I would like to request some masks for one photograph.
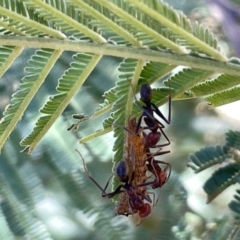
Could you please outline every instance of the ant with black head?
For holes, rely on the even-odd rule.
[[[147,82],[146,84],[142,84],[140,88],[140,94],[141,100],[145,105],[146,106],[142,106],[137,103],[138,106],[143,110],[136,127],[136,133],[138,132],[143,118],[146,125],[146,127],[141,127],[144,129],[150,129],[148,130],[152,131],[145,136],[145,141],[146,147],[162,147],[170,145],[170,141],[169,139],[164,132],[163,129],[165,126],[159,121],[154,117],[154,111],[165,123],[170,124],[171,122],[171,91],[170,93],[168,101],[168,118],[165,117],[155,104],[151,101],[152,99],[152,90],[149,84]],[[160,140],[161,136],[161,134],[164,135],[164,136],[167,141],[167,143],[156,145],[159,140]],[[169,90],[170,88],[170,83],[169,85]],[[157,131],[160,130],[160,132]]]
[[[82,160],[84,168],[85,171],[90,180],[100,189],[102,193],[102,197],[112,198],[113,197],[118,194],[125,192],[127,195],[129,204],[132,210],[132,214],[136,213],[138,211],[140,217],[144,217],[148,216],[151,212],[151,207],[150,203],[152,202],[148,195],[147,196],[136,191],[137,186],[132,186],[132,182],[134,178],[134,172],[133,170],[131,178],[129,178],[128,173],[129,169],[127,163],[127,162],[122,160],[117,163],[116,167],[115,172],[117,176],[122,183],[112,192],[106,194],[106,190],[112,177],[114,177],[112,173],[106,184],[104,188],[101,187],[95,179],[91,177],[87,169],[86,165],[82,156],[78,150],[76,150],[80,156]],[[144,200],[148,201],[149,203],[144,202]]]
[[[169,84],[169,92],[170,92],[168,100],[168,119],[163,114],[158,108],[152,101],[152,90],[149,84],[142,84],[140,88],[140,94],[141,100],[146,106],[142,106],[137,103],[138,106],[143,110],[136,127],[136,133],[141,129],[147,129],[151,131],[148,134],[142,131],[145,139],[145,150],[150,157],[147,158],[147,167],[148,171],[149,171],[155,175],[155,180],[152,184],[152,188],[158,188],[163,186],[168,180],[170,176],[171,172],[171,165],[163,161],[153,159],[156,156],[163,155],[171,152],[169,151],[161,151],[163,147],[170,145],[170,140],[162,129],[166,126],[159,121],[154,117],[154,111],[165,123],[170,124],[171,122],[171,96],[170,81]],[[168,143],[161,144],[157,144],[162,136],[163,134]],[[154,154],[150,152],[150,148],[159,148],[158,151]],[[140,126],[143,118],[146,125],[145,127]],[[163,164],[165,165],[164,169],[161,168],[159,164]]]

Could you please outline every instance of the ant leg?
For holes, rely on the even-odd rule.
[[[150,197],[149,196],[142,193],[137,193],[137,195],[138,195],[143,199],[144,199],[150,203],[152,203],[152,201]],[[136,188],[143,185],[142,183],[141,185],[137,185]],[[147,185],[150,185],[150,183],[148,184],[147,182]]]
[[[157,172],[158,176],[158,180],[156,179],[155,178],[155,182],[152,186],[153,188],[157,188],[161,187],[168,181],[171,174],[171,164],[161,161],[155,160],[154,161],[152,164],[150,169],[148,170],[152,171],[152,169],[155,169]],[[160,163],[166,165],[164,169],[162,169],[158,164]],[[169,168],[169,172],[167,174],[167,172]]]
[[[124,185],[119,185],[113,192],[109,193],[103,193],[102,197],[103,196],[104,197],[111,198],[116,195],[125,191],[121,190],[121,189],[123,186]]]
[[[138,120],[135,132],[135,134],[137,134],[140,128],[141,123],[143,115],[142,113],[140,117]],[[137,105],[143,109],[141,105],[137,104]]]
[[[77,149],[74,150],[78,153],[82,160],[84,169],[86,173],[86,174],[91,181],[102,191],[102,196],[104,197],[109,195],[106,192],[106,190],[112,177],[113,177],[113,174],[111,174],[110,178],[108,180],[105,187],[104,188],[104,189],[99,185],[95,179],[91,177],[89,172],[86,166],[84,159],[81,154]]]
[[[130,201],[130,197],[128,195],[128,201],[131,212],[132,215],[138,211],[133,205],[132,201]],[[134,210],[135,208],[135,212]]]
[[[167,141],[167,143],[166,144],[158,145],[156,146],[158,147],[162,147],[170,145],[171,143],[169,139],[165,133],[162,129],[163,128],[159,128],[161,132],[164,136]]]
[[[168,124],[172,123],[171,122],[171,95],[169,96],[168,105],[168,110],[169,108],[168,114],[168,118],[166,118],[154,103],[150,102],[151,106],[153,107],[153,111]]]
[[[151,106],[155,109],[154,110],[158,116],[164,120],[167,124],[170,124],[171,122],[171,98],[172,100],[171,95],[171,91],[170,82],[168,78],[169,86],[169,92],[170,92],[168,100],[168,119],[165,118],[165,117],[154,103],[150,102]]]
[[[155,199],[155,193],[153,192],[148,192],[149,195],[150,193],[153,197],[152,196],[153,202],[152,200],[153,204],[153,207],[156,206],[158,199],[156,202]]]
[[[170,153],[170,151],[162,151],[161,153],[160,149],[161,150],[160,148],[157,152],[153,153],[150,152],[146,154],[151,156],[146,159],[150,158],[153,158],[153,156],[159,156],[164,155],[168,153]]]
[[[155,177],[156,178],[152,181],[145,183],[145,185],[152,185],[153,189],[154,188],[160,187],[167,182],[170,176],[171,172],[171,166],[170,164],[159,160],[155,160],[154,157],[155,156],[163,155],[168,153],[171,151],[167,151],[161,152],[161,148],[155,153],[148,153],[150,156],[147,158],[148,164],[147,166],[149,171],[153,173]],[[162,170],[160,166],[158,166],[158,162],[159,163],[166,165],[164,169]],[[169,168],[169,171],[168,176],[166,173]],[[150,157],[150,161],[148,160]]]
[[[166,165],[164,169],[163,170],[165,173],[169,168],[169,172],[166,180],[167,182],[171,174],[171,164],[167,163],[163,161],[158,160],[154,160],[155,163],[158,163]]]
[[[155,161],[153,157],[154,156],[151,156],[147,158],[146,161],[150,158],[151,159],[149,164],[151,165],[151,170],[147,169],[150,171],[154,174],[155,178],[153,181],[145,182],[141,184],[137,185],[137,187],[146,186],[154,184],[157,182],[158,184],[159,180],[159,177],[157,173],[156,169],[153,165],[153,161]],[[145,199],[147,200],[146,197]],[[151,171],[152,170],[154,171]]]

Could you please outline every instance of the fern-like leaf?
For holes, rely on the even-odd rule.
[[[141,44],[131,33],[127,31],[116,23],[116,19],[110,19],[112,18],[116,18],[116,15],[111,14],[111,12],[105,8],[100,7],[98,2],[90,1],[85,1],[87,2],[79,1],[69,0],[67,1],[71,3],[77,8],[75,9],[81,12],[86,12],[91,16],[92,20],[90,21],[92,25],[101,30],[106,34],[110,35],[110,36],[118,34],[119,37],[121,37],[121,41],[125,40],[125,44],[129,44],[129,43],[136,46],[141,46]]]
[[[236,194],[234,196],[234,200],[232,200],[229,204],[229,208],[237,214],[236,217],[238,219],[240,219],[240,190],[238,190],[240,189],[236,190]]]
[[[153,62],[149,62],[142,69],[136,92],[135,93],[139,92],[140,85],[144,83],[148,83],[150,84],[155,81],[164,76],[175,67],[170,65],[159,63]],[[92,118],[99,116],[107,112],[109,112],[112,107],[112,103],[114,103],[117,99],[116,91],[116,87],[114,87],[104,93],[103,97],[105,98],[104,103],[100,104],[99,105],[94,114]],[[114,119],[110,117],[110,118],[106,119],[103,124],[104,128],[110,127],[114,120]],[[128,72],[131,68],[131,66],[128,67],[130,68],[125,67],[121,67],[121,65],[120,64],[119,70],[120,72],[124,72],[127,74],[123,76],[125,77],[129,77]],[[133,116],[135,116],[140,113],[141,108],[135,104],[133,107]],[[159,99],[164,100],[159,103],[163,104],[166,99],[161,96],[163,95],[158,95],[158,93],[154,93],[154,95],[154,102],[157,95],[158,97],[158,101]],[[154,89],[153,89],[153,93],[156,90]],[[159,89],[160,92],[163,91]],[[111,121],[109,120],[112,119]]]
[[[23,113],[41,85],[52,67],[61,54],[61,51],[43,50],[38,50],[32,57],[28,62],[28,66],[24,69],[28,74],[23,78],[21,83],[17,92],[13,94],[12,99],[10,104],[3,114],[4,117],[1,119],[0,130],[0,149],[2,148],[3,144],[7,139],[19,120],[21,119]]]
[[[34,9],[35,14],[39,15],[43,12],[45,13],[41,16],[46,20],[48,20],[53,23],[56,28],[60,28],[64,32],[71,34],[77,31],[78,31],[84,34],[93,40],[99,42],[106,43],[106,40],[103,38],[98,34],[85,26],[80,22],[77,21],[63,13],[56,8],[55,9],[54,3],[52,7],[51,4],[53,3],[48,4],[40,0],[36,0],[33,2],[29,0],[25,0],[24,3],[25,4],[27,8]],[[61,21],[58,20],[61,19]]]
[[[124,28],[134,35],[135,38],[137,38],[141,45],[152,47],[152,46],[167,47],[171,49],[175,52],[184,53],[184,50],[166,37],[164,37],[164,29],[160,33],[156,31],[153,27],[148,25],[154,21],[137,9],[133,7],[128,2],[115,1],[111,2],[106,0],[101,0],[99,1],[105,7],[118,16],[119,16],[119,19],[114,19],[120,26],[124,26]],[[123,44],[122,40],[118,36],[110,37],[110,39],[118,44]],[[155,23],[155,27],[160,25]]]
[[[1,46],[0,49],[0,77],[4,74],[6,70],[10,67],[13,62],[21,53],[23,49],[22,47],[15,47]]]
[[[221,168],[214,172],[210,178],[205,183],[203,188],[208,195],[208,199],[207,202],[209,203],[228,187],[233,184],[237,183],[240,176],[240,165],[237,163],[231,163]]]
[[[240,150],[240,132],[238,131],[231,131],[230,129],[230,131],[226,133],[226,146],[229,147],[235,148],[239,150]]]
[[[176,39],[188,48],[196,52],[196,45],[200,46],[201,44],[204,53],[208,55],[218,59],[222,61],[226,61],[226,58],[216,50],[216,41],[213,37],[209,32],[205,30],[203,32],[203,27],[195,27],[195,35],[193,36],[189,31],[189,25],[188,21],[184,15],[178,16],[175,11],[166,4],[161,2],[153,1],[149,5],[149,1],[145,0],[138,1],[136,0],[127,0],[130,2],[143,12],[149,15],[153,19],[163,25],[176,34]],[[185,32],[181,27],[185,27],[186,27]],[[205,43],[202,42],[203,38],[205,41]],[[183,26],[179,23],[183,23]],[[160,11],[161,15],[158,14]]]
[[[205,96],[211,94],[230,88],[239,84],[240,82],[238,77],[225,74],[223,74],[214,79],[206,81],[197,85],[193,88],[191,90],[194,94],[195,97]]]
[[[192,162],[187,165],[190,167],[197,173],[202,171],[218,163],[222,163],[222,162],[226,161],[229,156],[228,152],[228,148],[224,146],[217,146],[215,147],[207,147],[202,149],[198,151],[193,154],[189,155],[189,157],[191,161]]]
[[[143,68],[143,69],[140,76],[139,82],[139,86],[144,83],[146,83],[150,84],[163,77],[164,76],[165,76],[175,68],[175,66],[162,63],[154,62],[148,62]]]
[[[170,85],[173,90],[172,97],[175,97],[179,99],[184,98],[184,95],[186,91],[187,91],[197,84],[203,82],[207,77],[211,76],[212,72],[202,71],[198,69],[193,69],[186,68],[188,69],[184,69],[176,74],[172,77],[169,79]],[[167,85],[169,85],[169,83],[166,82]],[[159,104],[158,101],[157,104]]]
[[[1,17],[2,16],[4,16],[0,22],[0,26],[9,31],[9,33],[13,33],[19,35],[32,35],[30,36],[47,35],[52,37],[61,38],[65,38],[65,35],[60,32],[49,27],[43,25],[39,23],[28,18],[28,16],[24,16],[16,12],[9,10],[14,8],[20,9],[24,12],[24,5],[21,3],[17,3],[16,6],[9,5],[2,3],[3,4],[7,7],[7,5],[10,9],[8,10],[7,8],[0,6]]]
[[[6,219],[11,230],[16,236],[22,237],[28,235],[29,238],[42,240],[45,239],[51,239],[50,235],[48,231],[42,222],[34,216],[33,211],[28,211],[31,209],[28,209],[26,205],[19,202],[15,197],[10,190],[10,188],[8,188],[4,185],[1,184],[1,190],[4,195],[4,199],[1,204],[1,207],[3,212],[6,217],[7,215],[7,219]]]
[[[66,107],[68,103],[84,82],[98,62],[102,57],[98,55],[76,54],[74,58],[70,68],[66,71],[60,80],[57,89],[59,93],[51,98],[44,106],[40,111],[46,115],[39,118],[36,124],[36,126],[33,130],[20,144],[24,146],[29,146],[28,152],[31,152],[32,150],[38,143],[58,117]]]
[[[0,234],[0,239],[6,239],[13,240],[15,239],[13,233],[11,231],[11,229],[10,229],[6,219],[3,214],[2,208],[0,208],[0,225],[1,229]]]
[[[217,107],[223,105],[240,100],[240,87],[238,86],[225,91],[220,92],[209,96],[204,99],[209,102],[212,107]]]

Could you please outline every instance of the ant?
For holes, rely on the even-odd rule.
[[[146,186],[152,183],[146,183],[147,178],[146,174],[147,170],[146,159],[147,158],[145,150],[145,140],[141,130],[138,134],[135,134],[136,122],[136,118],[129,119],[127,127],[123,127],[127,132],[126,142],[125,147],[125,161],[127,164],[129,169],[128,172],[128,176],[131,177],[134,171],[134,177],[133,177],[131,185],[134,187],[137,194],[140,194],[140,196],[145,196],[143,199],[149,198],[147,191]],[[117,214],[124,215],[128,215],[130,212],[130,207],[128,199],[128,195],[126,192],[121,194],[116,210]],[[142,216],[141,214],[138,215]]]
[[[155,188],[162,187],[168,180],[171,174],[171,164],[164,162],[165,161],[155,160],[153,157],[149,159],[151,160],[146,161],[148,162],[147,167],[148,171],[149,171],[155,175],[156,179],[152,186],[153,190]],[[148,156],[150,155],[158,156],[170,153],[170,151],[160,151],[162,150],[161,146],[154,154],[150,152],[150,148],[154,148],[159,147],[156,145],[160,138],[160,133],[156,132],[150,132],[147,136],[147,134],[143,132],[144,133],[145,141],[145,152],[146,150]],[[160,164],[164,164],[166,168],[162,169],[159,165]],[[169,173],[167,175],[166,173],[169,169]]]
[[[126,193],[128,197],[128,201],[130,206],[132,210],[132,214],[138,211],[141,218],[146,217],[151,213],[151,207],[149,203],[145,203],[144,200],[146,200],[151,203],[151,199],[147,196],[136,191],[137,185],[135,188],[132,184],[132,182],[134,178],[134,173],[133,171],[130,180],[128,175],[129,171],[128,167],[127,162],[122,160],[117,163],[116,167],[115,172],[117,176],[122,183],[112,192],[106,194],[106,190],[112,177],[114,177],[112,173],[106,184],[104,188],[101,187],[94,178],[91,177],[87,169],[86,165],[82,156],[78,150],[76,150],[80,156],[82,160],[84,168],[85,171],[90,180],[102,191],[102,197],[112,198],[113,197],[118,194],[122,193]]]
[[[151,154],[149,148],[160,148],[153,156],[159,155],[163,155],[169,153],[170,151],[161,151],[162,147],[170,145],[170,141],[163,130],[165,126],[159,121],[154,117],[154,112],[169,125],[171,121],[171,94],[169,95],[168,106],[169,111],[168,114],[168,118],[165,117],[155,104],[151,102],[152,98],[152,90],[149,84],[142,84],[140,88],[140,92],[141,100],[146,106],[140,106],[143,111],[138,121],[136,128],[136,134],[140,128],[145,129],[149,129],[150,131],[147,135],[144,131],[143,133],[145,140],[145,149],[148,154]],[[147,170],[154,174],[156,178],[154,183],[152,184],[152,188],[156,188],[161,187],[167,182],[170,176],[171,172],[171,165],[167,163],[162,161],[156,160],[152,157],[151,159],[147,161]],[[162,133],[167,141],[167,143],[157,145],[161,137]],[[140,125],[143,117],[146,127],[140,127]],[[165,168],[163,170],[158,164],[166,164]],[[168,175],[166,172],[169,171]],[[158,128],[160,131],[159,133]],[[170,88],[170,83],[169,86]]]
[[[170,145],[170,141],[169,139],[164,132],[163,129],[165,126],[159,121],[154,117],[154,112],[162,119],[168,124],[170,124],[171,120],[171,93],[169,96],[168,107],[169,111],[167,119],[153,102],[151,102],[152,96],[152,90],[149,84],[146,83],[141,85],[140,90],[141,101],[146,104],[144,105],[146,106],[142,106],[137,103],[137,104],[143,111],[138,121],[135,132],[137,133],[139,131],[142,119],[144,119],[144,121],[147,126],[142,128],[144,129],[148,129],[151,131],[145,138],[147,147],[162,147]],[[167,141],[167,143],[158,145],[156,145],[159,140],[161,136],[162,133]],[[159,128],[160,132],[157,132]]]
[[[159,148],[157,152],[153,153],[149,152],[151,147],[157,147],[156,144],[160,138],[160,134],[156,134],[159,132],[151,132],[147,135],[143,130],[143,127],[140,126],[138,132],[134,133],[135,128],[136,130],[136,118],[129,119],[128,128],[124,128],[128,133],[128,145],[131,144],[133,145],[134,149],[137,154],[133,157],[133,154],[128,154],[134,158],[134,163],[136,163],[136,169],[137,175],[135,175],[135,179],[136,185],[144,187],[141,192],[144,193],[147,185],[151,185],[153,189],[155,188],[162,187],[168,180],[170,176],[171,172],[171,165],[165,162],[153,159],[154,157],[166,154],[171,151],[161,151],[163,148]],[[147,170],[151,172],[155,176],[155,180],[151,182],[145,182],[147,178],[146,173]],[[150,136],[154,136],[154,137],[149,144],[149,141],[146,145],[146,138]],[[165,164],[166,166],[163,170],[158,164]],[[170,172],[167,174],[167,170]]]
[[[160,147],[156,153],[151,153],[149,148],[153,147],[157,148],[156,143],[160,140],[160,135],[158,132],[152,133],[151,131],[148,135],[143,131],[143,127],[140,126],[138,132],[134,133],[136,126],[136,120],[137,119],[133,118],[129,120],[128,127],[124,129],[128,132],[128,145],[133,144],[134,149],[137,154],[133,157],[133,154],[128,154],[134,158],[136,165],[136,170],[137,174],[135,175],[135,179],[136,185],[140,186],[145,187],[147,185],[152,185],[152,188],[156,188],[161,187],[167,182],[170,176],[171,172],[171,165],[165,162],[153,159],[154,157],[166,154],[171,151],[161,151],[162,149]],[[146,174],[147,170],[151,172],[155,177],[155,181],[145,183],[146,179],[147,179]],[[149,134],[155,138],[146,144],[146,138],[150,136]],[[163,170],[158,164],[165,164],[166,166]],[[144,188],[140,190],[143,194],[146,188]],[[167,174],[167,170],[170,172]]]

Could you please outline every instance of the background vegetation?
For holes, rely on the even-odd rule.
[[[72,118],[72,114],[81,113],[92,116],[99,104],[103,102],[102,94],[114,86],[120,74],[118,68],[123,58],[110,56],[104,56],[81,87],[74,96],[61,115],[57,119],[30,155],[20,152],[24,148],[18,144],[24,138],[29,135],[40,115],[39,110],[48,101],[49,97],[56,94],[56,87],[60,78],[69,65],[75,52],[65,50],[58,59],[28,106],[22,118],[4,145],[0,158],[0,194],[1,198],[0,221],[0,239],[147,239],[220,239],[233,238],[237,239],[236,230],[233,226],[234,219],[228,205],[233,198],[235,189],[229,188],[208,205],[206,203],[207,197],[202,187],[207,180],[218,166],[206,170],[196,175],[186,166],[189,162],[188,155],[206,146],[225,145],[225,133],[229,130],[237,130],[239,125],[239,119],[233,119],[219,108],[213,109],[201,98],[194,98],[178,101],[173,89],[172,120],[166,131],[172,143],[170,147],[171,152],[163,160],[172,164],[172,176],[165,186],[155,193],[160,195],[158,203],[153,209],[151,215],[136,228],[134,219],[121,216],[114,216],[114,204],[111,200],[101,198],[101,193],[86,176],[83,170],[81,160],[74,149],[80,149],[92,175],[103,187],[112,171],[114,154],[112,150],[114,140],[112,132],[80,145],[78,140],[102,128],[102,121],[109,116],[108,113],[80,124],[78,131],[74,132],[66,129],[77,121]],[[239,28],[236,21],[234,26],[231,20],[225,22],[230,25],[223,27],[219,19],[213,17],[211,13],[217,10],[210,1],[177,1],[168,1],[171,6],[184,12],[193,22],[197,20],[210,28],[218,38],[224,54],[230,58],[238,53],[233,44],[235,36],[226,33],[225,28]],[[20,81],[24,76],[24,68],[36,49],[30,48],[25,48],[2,77],[0,83],[1,113],[10,101],[11,96],[18,88]],[[44,25],[50,25],[34,15],[34,10],[30,18]],[[154,83],[154,87],[163,87],[163,78]],[[1,7],[8,9],[7,1],[2,1]],[[2,15],[2,36],[8,35],[4,29]],[[56,4],[62,1],[48,1],[50,5]],[[38,1],[19,1],[28,4]],[[167,113],[168,109],[163,105],[163,111]],[[229,113],[237,112],[238,106]],[[7,28],[10,32],[11,23]]]

